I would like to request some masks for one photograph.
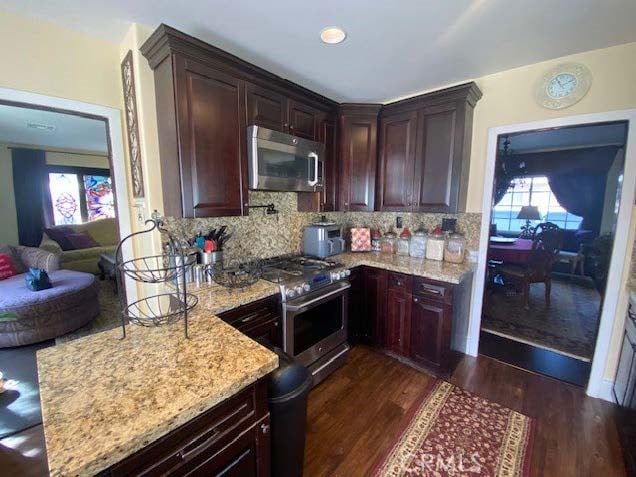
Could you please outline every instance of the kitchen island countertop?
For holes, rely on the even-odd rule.
[[[220,403],[266,375],[278,366],[278,356],[214,316],[209,310],[224,311],[275,293],[275,285],[260,282],[247,289],[231,291],[212,287],[199,290],[200,303],[193,311],[189,320],[189,339],[184,338],[182,322],[153,328],[127,325],[127,337],[122,340],[120,327],[39,351],[37,355],[43,420],[50,474],[54,476],[93,475],[111,466]]]

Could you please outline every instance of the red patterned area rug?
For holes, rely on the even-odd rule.
[[[375,471],[375,477],[397,477],[401,476],[416,477],[528,477],[535,423],[533,419],[503,406],[475,395],[444,381],[436,381],[420,403],[414,407],[413,415],[396,444]]]

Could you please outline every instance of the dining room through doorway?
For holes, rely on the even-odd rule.
[[[498,140],[490,231],[480,334],[480,352],[508,363],[582,386],[587,383],[597,335],[616,225],[623,173],[627,122],[607,123],[530,131],[500,136]]]

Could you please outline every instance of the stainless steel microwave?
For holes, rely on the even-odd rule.
[[[318,191],[324,186],[324,144],[257,126],[249,126],[247,130],[248,146],[249,182],[249,188],[255,190],[286,191]]]

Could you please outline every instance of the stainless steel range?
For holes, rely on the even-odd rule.
[[[343,363],[348,349],[347,338],[349,270],[337,262],[297,256],[287,256],[268,260],[263,269],[263,279],[279,284],[282,300],[283,337],[284,351],[309,368],[313,376],[315,385]]]

